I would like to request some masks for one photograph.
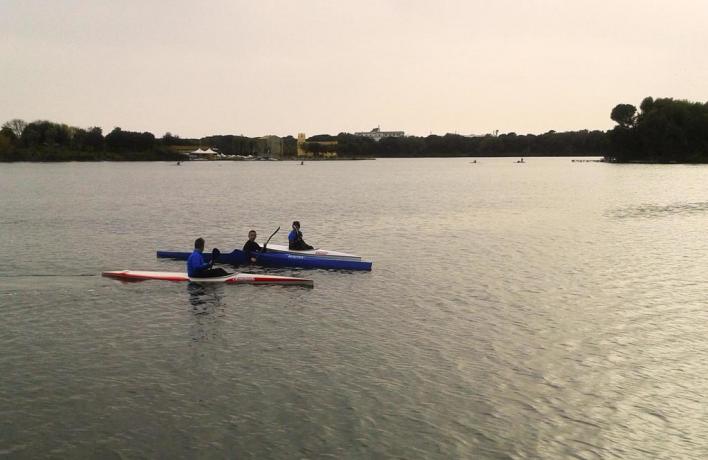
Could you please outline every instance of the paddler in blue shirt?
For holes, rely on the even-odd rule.
[[[226,276],[229,274],[221,268],[212,268],[214,260],[214,256],[211,263],[206,263],[203,258],[202,254],[205,244],[204,238],[199,238],[195,240],[193,253],[189,257],[187,261],[187,273],[190,278],[204,278]],[[213,253],[219,253],[216,249]]]
[[[302,233],[300,230],[300,221],[294,221],[292,225],[292,229],[288,236],[290,250],[311,250],[315,248],[305,243],[303,239]]]
[[[242,251],[247,254],[250,258],[250,262],[256,262],[256,258],[253,253],[265,252],[258,243],[254,242],[257,236],[256,230],[250,230],[248,234],[248,241],[244,245]]]

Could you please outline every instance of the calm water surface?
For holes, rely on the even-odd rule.
[[[522,166],[509,159],[417,159],[350,162],[191,162],[178,167],[169,163],[1,164],[0,178],[0,456],[23,458],[555,458],[708,458],[708,233],[708,166],[611,165],[532,157]],[[183,262],[155,259],[156,249],[189,250],[197,235],[223,250],[241,246],[250,227],[264,239],[278,224],[284,229],[299,218],[307,241],[323,247],[357,253],[375,260],[372,273],[285,269],[271,272],[314,278],[315,288],[232,286],[199,287],[155,281],[125,284],[96,275],[104,269],[182,270]],[[272,241],[285,242],[283,230]]]

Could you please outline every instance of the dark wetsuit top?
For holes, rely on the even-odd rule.
[[[254,241],[248,240],[244,245],[242,251],[247,253],[252,252],[260,252],[261,250],[261,246],[257,243]]]

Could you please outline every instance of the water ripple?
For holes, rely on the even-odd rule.
[[[464,159],[319,163],[300,169],[287,162],[201,163],[178,168],[162,163],[10,165],[0,168],[2,254],[22,254],[0,268],[0,455],[23,458],[293,458],[703,458],[707,448],[705,410],[708,320],[705,298],[708,276],[701,255],[707,252],[704,174],[702,168],[615,167],[606,163],[580,168],[566,160],[536,159],[521,169],[505,160],[484,160],[484,168],[467,168]],[[181,270],[184,263],[153,258],[155,249],[188,248],[197,234],[206,237],[208,246],[237,247],[250,227],[263,234],[298,217],[309,241],[374,258],[372,273],[278,270],[273,273],[314,277],[316,289],[252,286],[194,286],[154,281],[125,284],[98,276],[99,271],[119,268]],[[194,198],[202,206],[185,206]]]

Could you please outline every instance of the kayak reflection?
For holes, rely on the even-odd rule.
[[[189,302],[192,307],[192,312],[196,315],[213,313],[216,309],[216,308],[221,306],[221,302],[223,295],[223,286],[210,284],[210,285],[200,283],[188,282],[187,289],[189,296]]]

